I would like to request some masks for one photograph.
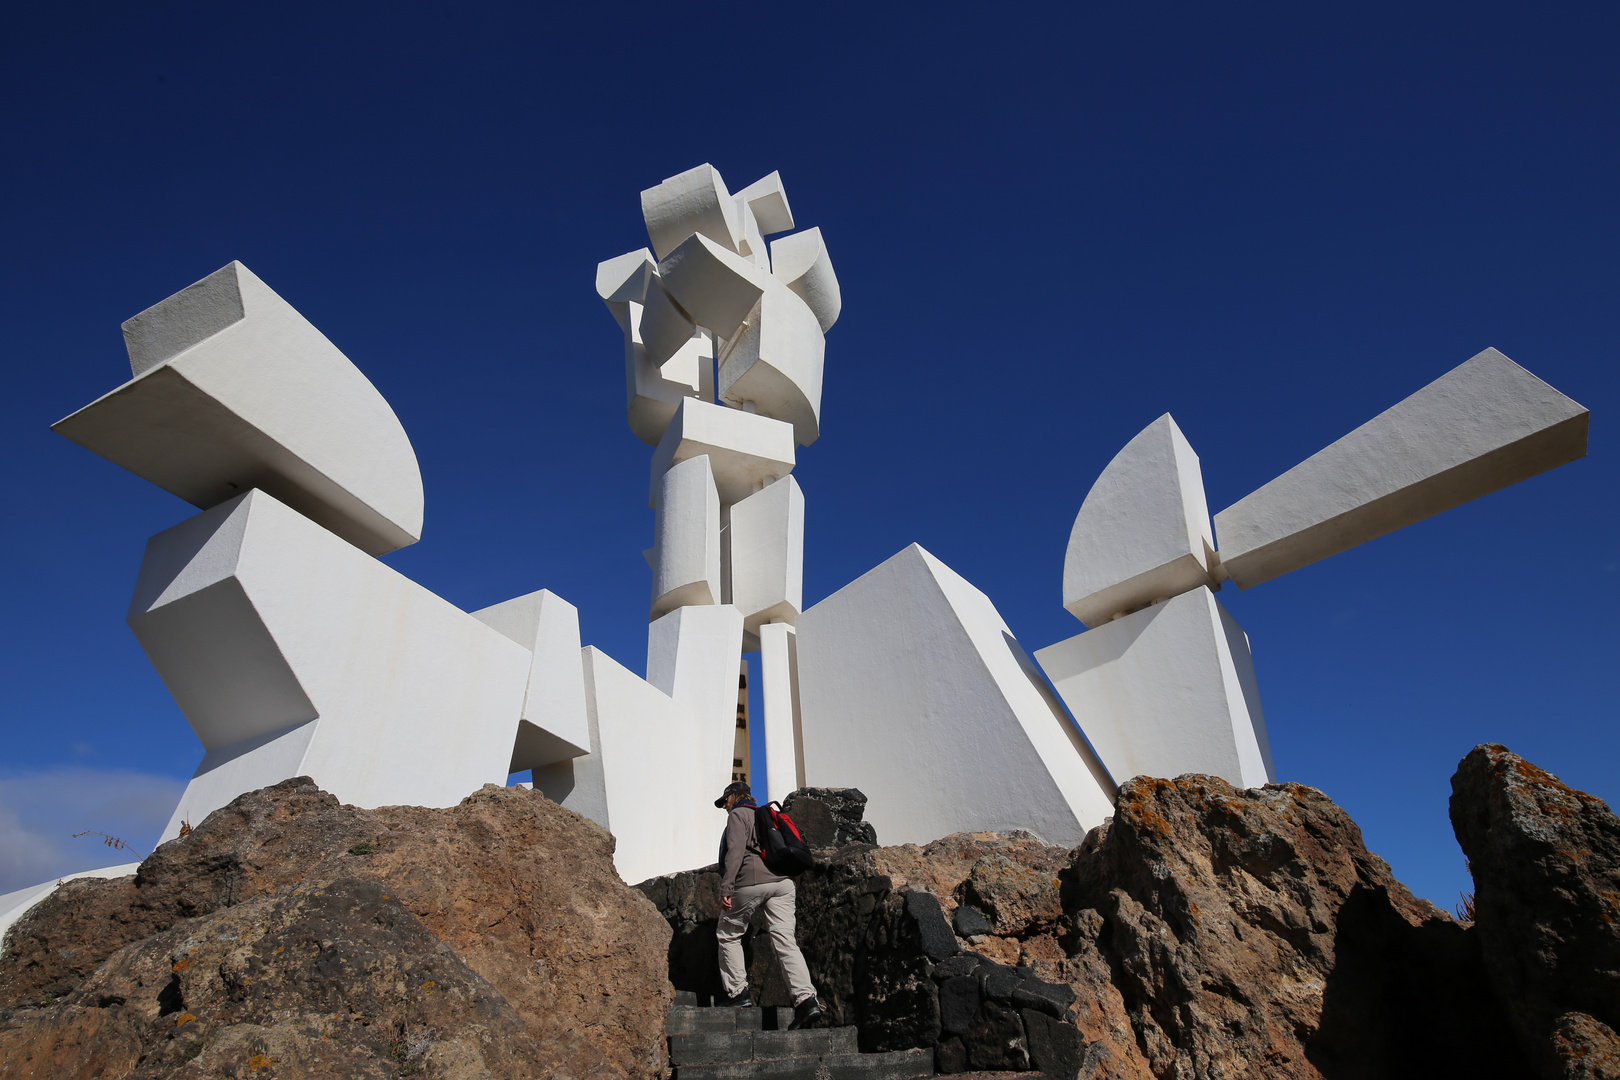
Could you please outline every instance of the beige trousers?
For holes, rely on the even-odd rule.
[[[765,920],[764,931],[777,958],[795,1005],[816,996],[807,967],[796,941],[796,889],[792,879],[740,887],[734,893],[732,908],[721,912],[717,927],[719,962],[724,992],[733,998],[747,989],[748,984],[741,940],[755,911],[763,904]]]

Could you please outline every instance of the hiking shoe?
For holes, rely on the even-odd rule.
[[[794,1005],[794,1018],[790,1024],[788,1030],[796,1030],[807,1027],[824,1015],[816,998],[812,997]]]
[[[716,999],[716,1004],[721,1007],[744,1008],[752,1007],[752,1003],[749,990],[746,988],[734,997],[720,997]]]

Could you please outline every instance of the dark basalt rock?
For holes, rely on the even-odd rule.
[[[1620,1026],[1620,820],[1602,800],[1573,788],[1497,744],[1477,746],[1460,764],[1452,783],[1451,820],[1475,879],[1475,923],[1489,980],[1500,1000],[1511,1003],[1513,1029],[1542,1077],[1616,1075],[1611,1064],[1620,1058],[1613,1028]]]
[[[856,788],[816,788],[808,787],[795,790],[782,800],[782,810],[791,816],[812,849],[823,851],[835,850],[854,843],[877,845],[876,829],[863,819],[868,797]]]

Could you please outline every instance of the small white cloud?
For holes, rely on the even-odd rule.
[[[176,806],[186,783],[180,779],[136,772],[68,766],[34,773],[0,773],[0,895],[63,875],[137,860],[148,853]],[[138,852],[119,851],[106,846],[100,835],[72,836],[88,829],[123,839]]]

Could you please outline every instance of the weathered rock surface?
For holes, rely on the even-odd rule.
[[[1555,777],[1497,744],[1477,746],[1461,763],[1452,783],[1451,819],[1475,879],[1475,924],[1488,977],[1500,1000],[1513,1003],[1512,1022],[1538,1073],[1544,1077],[1620,1076],[1620,1046],[1613,1029],[1620,1024],[1620,820],[1602,800],[1566,786]]]
[[[195,1058],[278,1056],[253,1044],[248,1028],[276,1031],[283,1062],[309,1061],[341,1044],[355,1061],[307,1075],[364,1075],[380,1045],[395,1057],[414,1046],[428,1075],[653,1077],[662,1074],[664,1013],[672,997],[665,968],[669,928],[639,893],[622,884],[612,868],[612,837],[597,826],[529,791],[489,786],[447,811],[395,806],[370,811],[344,806],[303,778],[242,796],[184,837],[161,846],[131,879],[70,883],[13,927],[0,960],[0,1003],[14,1009],[0,1026],[0,1076],[24,1057],[57,1054],[50,1046],[78,1045],[109,1063],[98,1075],[189,1076],[191,1065],[154,1053],[148,1014],[168,1016],[160,996],[178,992],[203,1040]],[[266,1000],[241,990],[227,964],[188,990],[182,967],[177,989],[143,980],[186,942],[203,942],[214,925],[255,918],[254,928],[319,920],[311,895],[356,897],[380,885],[374,918],[387,924],[394,945],[353,932],[357,958],[344,961],[339,937],[323,938],[312,962],[341,993],[347,972],[385,970],[392,947],[447,946],[440,964],[447,979],[398,975],[395,996],[385,994],[329,1032],[315,1023],[318,987],[283,980]],[[354,1023],[396,1033],[382,1043],[355,1041]],[[257,1010],[306,1017],[279,1027],[256,1020]],[[141,1072],[117,1071],[132,1045]],[[427,981],[440,996],[418,1000]],[[227,930],[243,941],[261,931]]]

